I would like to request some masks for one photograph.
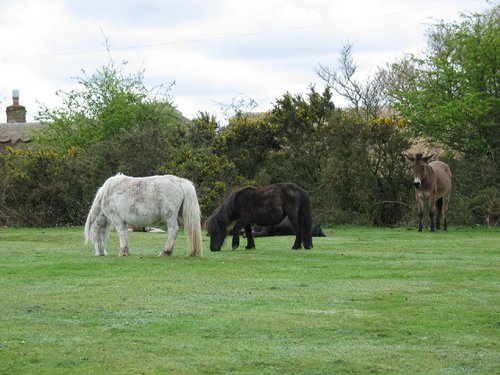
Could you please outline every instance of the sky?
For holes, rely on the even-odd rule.
[[[459,21],[462,13],[482,12],[491,6],[485,0],[246,0],[6,0],[0,1],[0,122],[6,122],[5,108],[12,104],[12,89],[20,90],[20,104],[27,108],[27,121],[34,121],[42,105],[54,109],[63,105],[57,91],[83,90],[77,79],[85,73],[91,74],[111,61],[120,64],[126,60],[125,72],[132,75],[144,70],[144,82],[148,88],[171,85],[170,96],[177,109],[190,119],[200,112],[208,112],[223,121],[224,108],[234,103],[256,101],[255,111],[269,110],[286,92],[294,94],[307,93],[311,85],[322,89],[322,82],[315,71],[320,63],[334,70],[338,65],[339,52],[343,44],[353,43],[353,57],[358,66],[359,77],[366,77],[375,72],[378,66],[383,66],[409,53],[422,54],[426,45],[426,29],[440,20],[451,22]],[[340,97],[334,97],[335,105],[343,105]]]

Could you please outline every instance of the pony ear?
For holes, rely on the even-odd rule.
[[[422,159],[424,162],[428,162],[434,155],[435,154],[432,154],[427,156],[422,158]]]
[[[405,154],[406,159],[407,159],[412,162],[416,161],[415,160],[415,157],[412,155]]]

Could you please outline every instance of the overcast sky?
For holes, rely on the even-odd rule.
[[[314,71],[319,63],[335,69],[341,43],[354,43],[354,57],[362,74],[366,74],[406,53],[419,53],[425,48],[425,30],[438,20],[457,21],[462,12],[481,12],[490,7],[485,0],[248,0],[15,0],[0,0],[0,122],[6,122],[5,108],[12,103],[11,94],[13,89],[20,89],[20,103],[28,108],[27,120],[31,121],[38,112],[41,103],[51,108],[61,106],[56,90],[81,89],[75,77],[82,76],[81,69],[91,73],[111,60],[104,43],[107,37],[113,61],[128,61],[127,72],[136,73],[144,68],[146,84],[149,88],[175,81],[171,94],[174,104],[187,117],[192,118],[201,110],[220,116],[221,104],[229,104],[235,99],[254,99],[258,104],[257,110],[268,110],[286,91],[293,94],[306,93],[311,83],[321,87],[321,81]]]

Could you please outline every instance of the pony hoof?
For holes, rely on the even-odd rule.
[[[255,246],[246,246],[245,249],[250,250],[255,249]]]
[[[221,251],[221,249],[211,249],[212,252],[217,252]]]
[[[160,256],[171,256],[172,254],[171,250],[170,252],[168,252],[162,251],[160,254]]]
[[[232,249],[233,251],[237,249],[239,246],[233,246]]]

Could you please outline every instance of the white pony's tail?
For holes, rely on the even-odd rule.
[[[187,233],[187,237],[190,250],[189,256],[202,256],[202,242],[201,217],[199,203],[194,185],[188,180],[184,180],[182,184],[182,188],[184,192],[183,213],[183,219],[184,227]]]
[[[94,244],[96,243],[97,239],[97,234],[94,229],[95,226],[92,225],[98,218],[101,212],[101,202],[104,192],[105,185],[101,186],[97,192],[90,210],[86,220],[85,228],[84,232],[85,238],[85,244],[87,244],[89,240]]]

